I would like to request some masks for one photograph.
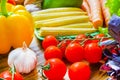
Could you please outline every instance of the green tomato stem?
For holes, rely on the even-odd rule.
[[[49,70],[50,68],[50,63],[48,63],[48,64],[44,66],[42,65],[41,64],[41,69],[39,71],[42,76],[43,79],[46,80],[48,78],[43,74],[43,70]]]
[[[10,69],[10,71],[12,75],[12,80],[14,80],[14,76],[16,71],[15,65],[13,65]]]
[[[6,4],[7,0],[1,0],[1,11],[3,15],[7,17],[8,16],[7,7],[6,9]]]
[[[45,70],[49,70],[50,68],[50,63],[46,64],[48,65],[42,66],[41,64],[42,69]]]

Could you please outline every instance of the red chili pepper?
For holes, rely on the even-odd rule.
[[[8,3],[15,5],[16,5],[15,0],[8,0]]]

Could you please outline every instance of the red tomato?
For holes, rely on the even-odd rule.
[[[99,62],[102,56],[102,48],[100,46],[99,47],[97,43],[91,43],[87,45],[86,45],[84,49],[85,49],[85,59],[91,63],[95,63]]]
[[[81,34],[77,35],[75,39],[86,39],[86,35],[84,34]]]
[[[69,61],[73,63],[73,62],[77,62],[83,60],[84,50],[82,46],[81,46],[77,43],[72,43],[68,45],[65,51],[65,56],[67,59]]]
[[[66,48],[68,45],[72,40],[68,39],[69,40],[64,40],[60,42],[58,47],[59,47],[63,54],[63,56],[65,56],[65,52]]]
[[[89,39],[84,42],[84,47],[89,44],[92,43],[98,43],[100,41],[95,39],[91,40]]]
[[[2,72],[0,75],[0,79],[3,78],[1,79],[8,80],[12,80],[12,75],[11,71],[7,71],[9,70]],[[14,80],[24,80],[22,76],[22,75],[17,72],[15,72],[14,76]]]
[[[93,38],[102,39],[102,41],[108,40],[110,38],[105,37],[105,34],[101,34],[103,33],[97,35]]]
[[[91,71],[89,65],[87,63],[83,62],[75,62],[77,63],[73,63],[68,69],[68,73],[70,80],[89,80],[90,78]]]
[[[54,58],[47,60],[45,64],[45,66],[49,64],[50,64],[49,68],[50,66],[49,70],[43,70],[44,73],[46,77],[50,80],[63,80],[64,75],[65,76],[67,69],[67,68],[64,62],[57,58]]]
[[[54,46],[49,46],[44,52],[44,56],[46,60],[50,59],[51,58],[57,58],[62,59],[63,57],[63,53],[62,52],[58,47]]]
[[[95,38],[99,38],[97,39],[105,37],[105,35],[101,33],[102,34],[97,34],[97,35],[93,37]]]
[[[92,43],[92,40],[86,40],[84,43],[84,47],[88,44]]]
[[[59,42],[56,38],[55,36],[49,35],[47,36],[46,36],[42,42],[42,46],[45,50],[48,46],[54,45],[55,46],[57,46]]]
[[[84,34],[80,34],[78,35],[77,35],[73,42],[75,43],[79,43],[83,40],[86,39],[86,35]]]

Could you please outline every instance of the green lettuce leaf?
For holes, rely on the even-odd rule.
[[[120,0],[107,0],[106,5],[109,9],[110,11],[111,16],[112,15],[115,14],[119,16],[120,16],[120,9],[119,11],[120,7]]]

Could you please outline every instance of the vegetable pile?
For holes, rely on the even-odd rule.
[[[106,46],[104,44],[100,45],[99,44],[103,43],[105,41],[109,40],[109,39],[106,35],[102,33],[99,33],[97,34],[93,36],[83,34],[80,34],[75,37],[75,39],[71,39],[67,38],[62,40],[63,39],[58,40],[55,36],[51,35],[46,36],[43,40],[42,42],[42,46],[44,49],[44,59],[45,57],[46,61],[48,61],[55,58],[62,60],[64,63],[64,60],[66,60],[71,64],[70,66],[72,67],[68,67],[68,73],[70,80],[74,80],[74,79],[78,80],[82,79],[83,80],[87,80],[89,79],[91,74],[91,70],[89,64],[88,64],[85,62],[82,61],[86,61],[91,64],[99,63],[102,59],[102,50],[105,48],[102,46]],[[82,76],[78,76],[78,74],[84,75]],[[45,76],[49,79],[49,78],[46,74]],[[48,70],[45,70],[49,72],[49,68]],[[84,70],[85,69],[87,70]]]
[[[105,35],[101,33],[102,34],[98,34],[92,38],[88,38],[90,37],[85,35],[83,37],[82,35],[84,34],[81,34],[75,37],[77,38],[73,39],[64,39],[58,43],[59,40],[55,39],[55,40],[53,39],[57,37],[50,35],[46,36],[42,42],[42,46],[43,48],[46,44],[47,46],[43,49],[45,50],[44,53],[45,59],[48,60],[50,58],[57,58],[61,59],[61,57],[58,56],[60,56],[65,57],[68,61],[72,63],[74,62],[83,61],[81,60],[85,59],[89,62],[92,63],[96,63],[100,61],[101,60],[102,52],[102,47],[101,47],[98,45],[100,40],[101,42],[108,39],[109,38],[105,37]],[[63,55],[61,55],[61,50],[62,52]],[[102,38],[104,39],[99,39]],[[47,59],[46,57],[47,55]]]
[[[108,24],[108,30],[109,34],[117,41],[109,41],[107,42],[108,46],[106,46],[106,47],[103,51],[105,57],[106,55],[107,60],[104,61],[107,62],[103,64],[100,69],[106,71],[111,78],[108,79],[110,80],[114,80],[112,79],[119,80],[120,74],[119,69],[120,71],[120,63],[119,59],[120,61],[120,57],[119,53],[120,55],[119,49],[120,51],[120,38],[119,34],[120,30],[120,23],[119,25],[120,21],[120,17],[118,16],[120,16],[119,12],[120,8],[120,4],[119,6],[120,1],[118,0],[107,0],[106,6],[109,8],[111,16],[111,18]]]
[[[16,4],[14,0],[8,0],[8,3],[6,4],[6,0],[1,0],[0,11],[0,36],[1,34],[0,41],[0,54],[8,53],[11,47],[16,48],[8,54],[8,65],[11,67],[15,66],[14,71],[10,71],[4,72],[0,74],[0,79],[11,80],[23,80],[23,77],[18,73],[29,73],[36,68],[37,60],[36,53],[30,49],[26,47],[31,43],[33,37],[34,27],[38,32],[38,37],[44,37],[42,43],[42,47],[44,51],[44,58],[46,59],[45,63],[41,67],[40,72],[44,79],[55,80],[63,80],[64,76],[68,74],[70,80],[89,80],[91,75],[91,69],[89,64],[95,64],[101,62],[102,59],[105,63],[100,67],[100,70],[105,70],[109,75],[113,77],[112,79],[118,79],[120,72],[120,44],[119,46],[120,41],[119,37],[120,29],[120,12],[119,7],[120,0],[69,0],[66,2],[63,0],[45,0],[41,3],[44,10],[36,11],[31,13],[31,14],[27,11],[23,5],[25,5],[33,3],[33,6],[38,10],[34,4],[34,0],[16,0]],[[64,60],[70,65],[68,67]],[[105,23],[106,28],[103,27]],[[22,45],[24,41],[26,44]],[[22,5],[16,5],[21,3]],[[68,68],[68,72],[66,74],[67,70]],[[5,74],[7,74],[7,78]],[[34,19],[34,24],[33,22]]]
[[[50,34],[55,36],[59,35],[60,36],[72,35],[76,35],[81,33],[92,32],[93,32],[97,30],[93,27],[93,25],[90,21],[88,16],[86,12],[85,12],[81,9],[80,8],[68,7],[65,7],[61,8],[55,8],[47,9],[39,11],[32,12],[32,15],[35,22],[35,28],[41,29],[40,30],[39,36],[43,36],[44,37]]]

